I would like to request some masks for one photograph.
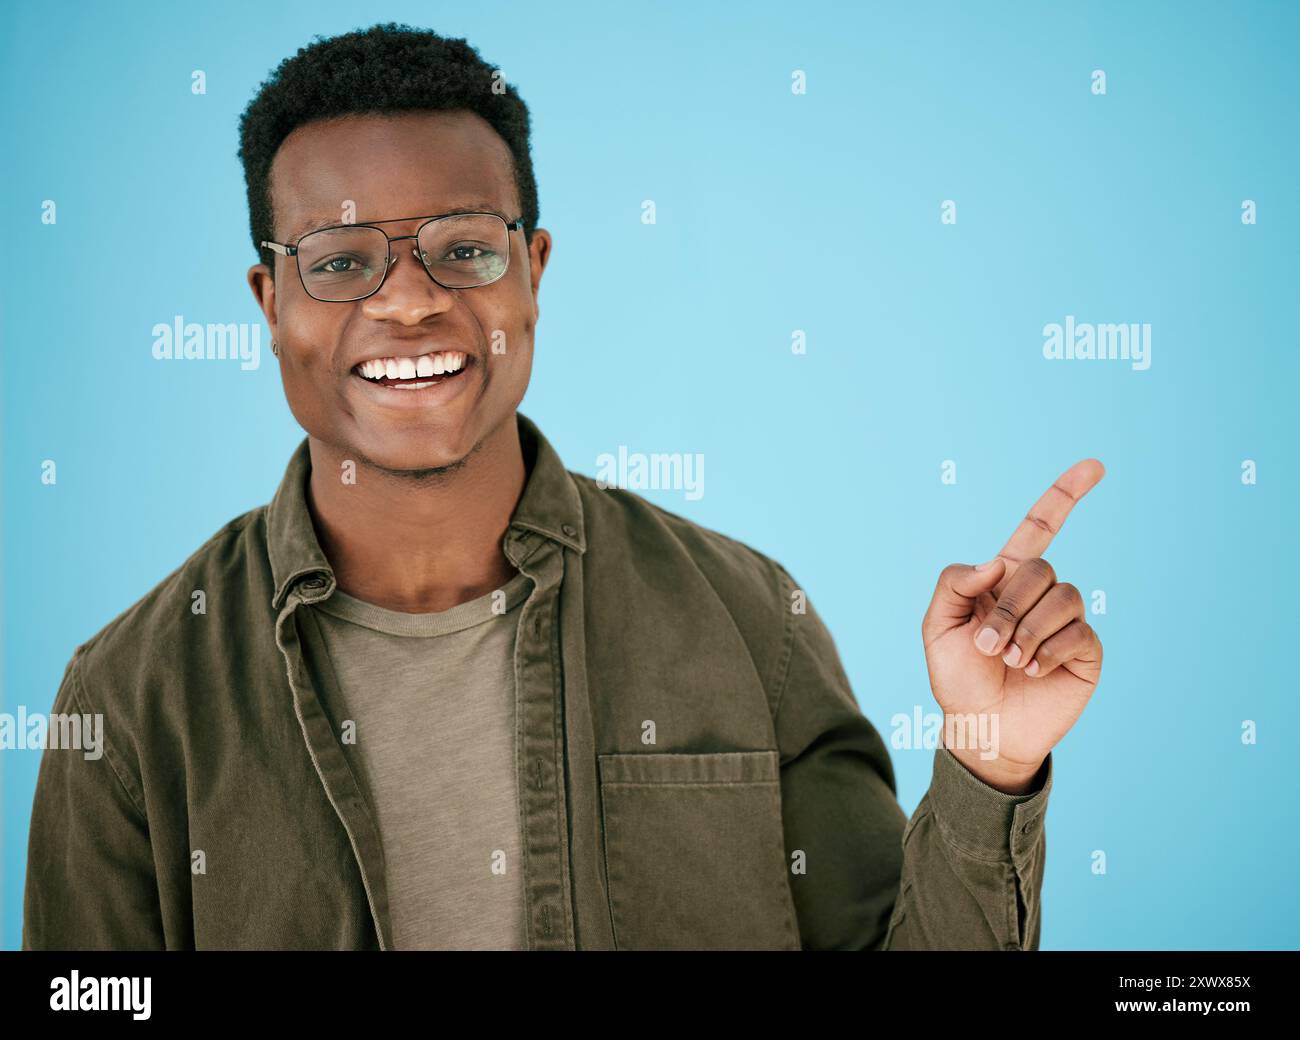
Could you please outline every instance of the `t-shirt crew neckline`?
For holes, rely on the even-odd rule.
[[[390,610],[354,597],[336,589],[331,596],[313,605],[334,617],[394,636],[421,637],[441,636],[464,630],[489,621],[511,611],[525,599],[532,580],[520,571],[501,588],[443,611],[427,613],[409,613]],[[504,602],[498,595],[504,593]]]

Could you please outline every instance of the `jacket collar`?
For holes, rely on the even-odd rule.
[[[267,510],[268,552],[275,589],[272,605],[277,611],[283,604],[290,588],[303,579],[312,588],[334,587],[333,570],[320,547],[307,504],[307,482],[311,468],[308,438],[303,439],[293,453],[281,482]],[[586,552],[584,515],[578,489],[554,448],[531,420],[516,412],[521,445],[528,477],[510,523],[511,532],[532,531],[579,553]]]

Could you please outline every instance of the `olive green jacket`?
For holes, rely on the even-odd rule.
[[[934,755],[932,784],[909,821],[900,809],[887,746],[857,705],[830,635],[783,567],[747,546],[567,469],[532,422],[518,417],[529,476],[503,544],[505,555],[535,583],[521,611],[516,648],[517,766],[528,942],[531,949],[743,948],[1037,948],[1051,758],[1036,792],[1012,797],[983,784],[942,747]],[[311,459],[304,439],[272,501],[229,522],[156,588],[74,651],[51,712],[103,716],[103,754],[47,748],[40,767],[30,831],[23,940],[25,948],[393,948],[382,841],[375,812],[346,757],[324,696],[335,677],[314,652],[307,605],[332,595],[336,579],[315,535],[305,495]]]

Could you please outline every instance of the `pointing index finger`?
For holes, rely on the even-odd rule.
[[[1004,581],[1022,561],[1042,555],[1060,529],[1074,505],[1101,480],[1105,473],[1104,465],[1094,457],[1077,462],[1062,474],[1056,481],[1034,504],[999,553],[1008,565]]]

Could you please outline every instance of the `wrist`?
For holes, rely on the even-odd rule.
[[[982,782],[1000,792],[1011,795],[1023,795],[1034,790],[1045,759],[1036,764],[1012,763],[1000,758],[986,759],[980,757],[979,749],[955,749],[944,746],[964,768]]]

